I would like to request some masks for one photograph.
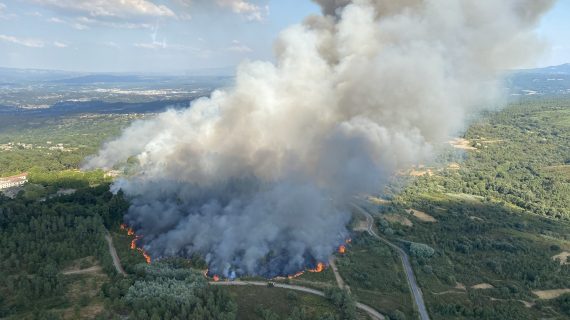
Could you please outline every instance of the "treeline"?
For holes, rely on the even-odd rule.
[[[211,287],[201,273],[180,264],[179,259],[159,261],[150,265],[141,264],[136,267],[136,274],[133,278],[106,284],[103,288],[103,293],[110,309],[99,317],[105,319],[117,313],[126,312],[132,319],[149,320],[179,320],[183,319],[210,320],[228,320],[236,318],[237,306],[225,289],[217,287]]]

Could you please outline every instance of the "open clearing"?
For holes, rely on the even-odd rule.
[[[471,287],[473,289],[493,289],[494,287],[493,285],[486,283],[480,283],[482,284],[478,284]]]
[[[77,319],[95,319],[105,308],[102,300],[98,296],[104,283],[109,281],[108,276],[103,272],[102,268],[93,256],[78,260],[69,268],[61,273],[69,277],[71,282],[67,289],[66,295],[73,306],[62,310],[62,318],[66,320]],[[89,268],[80,269],[79,266],[86,263],[93,263]]]
[[[410,220],[405,217],[398,215],[392,214],[388,214],[390,215],[385,215],[384,218],[391,223],[395,223],[410,227],[414,226],[413,225],[413,224]]]
[[[449,141],[449,144],[455,148],[457,149],[466,150],[476,150],[478,149],[472,146],[471,145],[470,141],[462,138],[456,138],[456,139]]]
[[[461,169],[461,166],[457,163],[451,163],[448,165],[448,169],[453,170],[457,170]]]
[[[412,169],[408,171],[407,175],[414,177],[419,177],[427,175],[429,176],[433,176],[434,174],[432,169]]]
[[[532,291],[533,293],[539,297],[539,299],[548,300],[557,298],[566,293],[570,293],[570,289],[556,289],[554,290],[540,290]]]
[[[387,205],[391,204],[391,201],[377,197],[371,196],[369,196],[368,199],[368,201],[374,204],[379,205]]]
[[[560,263],[560,265],[566,265],[570,264],[570,259],[568,259],[570,256],[570,252],[567,252],[565,251],[561,253],[552,257],[553,260],[556,261],[558,260]]]
[[[103,269],[99,266],[94,266],[89,268],[83,269],[76,269],[63,271],[62,274],[67,275],[83,274],[94,273],[100,273],[102,270]]]
[[[550,174],[560,176],[570,180],[570,165],[556,165],[558,166],[554,166],[544,167],[542,170]]]
[[[466,290],[466,286],[462,283],[456,282],[456,286],[454,288],[456,289],[465,291]]]
[[[424,222],[427,222],[434,223],[438,221],[432,216],[424,212],[412,209],[408,209],[408,211],[410,211],[413,216],[420,220]]]

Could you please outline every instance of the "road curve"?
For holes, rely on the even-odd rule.
[[[352,206],[366,217],[368,226],[367,231],[370,235],[385,243],[396,251],[399,255],[402,261],[408,284],[411,290],[414,300],[414,302],[418,310],[421,320],[429,320],[429,315],[426,308],[421,290],[416,280],[410,261],[408,254],[404,250],[390,242],[390,241],[380,236],[373,230],[374,220],[373,218],[367,210],[355,204]]]
[[[128,276],[127,275],[120,263],[120,261],[115,248],[111,237],[108,231],[106,231],[105,238],[108,244],[109,250],[109,252],[111,255],[116,271],[124,276]]]
[[[212,285],[229,286],[262,286],[267,287],[269,282],[255,281],[224,281],[216,282],[212,281],[208,283]],[[285,284],[277,283],[273,283],[274,287],[298,291],[315,295],[325,297],[325,293],[321,291],[306,287],[294,285]],[[385,317],[377,311],[371,307],[357,302],[356,305],[357,308],[367,313],[372,319],[377,320],[385,320]]]

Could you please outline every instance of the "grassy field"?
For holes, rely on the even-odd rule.
[[[338,310],[329,302],[325,299],[314,295],[277,288],[250,287],[248,286],[238,286],[236,287],[228,287],[227,289],[238,304],[238,319],[249,320],[264,320],[260,310],[269,310],[281,319],[286,319],[292,312],[295,308],[304,309],[308,319],[315,319],[326,314],[339,315]]]
[[[362,302],[371,306],[385,314],[389,315],[398,312],[403,312],[408,318],[413,319],[414,311],[410,293],[399,256],[386,245],[367,235],[363,234],[355,237],[347,253],[338,258],[337,263],[341,275],[357,299]]]

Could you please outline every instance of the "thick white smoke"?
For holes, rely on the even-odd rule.
[[[500,71],[518,66],[539,51],[532,29],[540,16],[552,3],[548,0],[377,0],[331,1],[319,0],[325,15],[308,17],[304,24],[293,26],[282,33],[275,46],[277,63],[257,62],[245,63],[239,68],[235,87],[227,91],[217,91],[210,98],[199,100],[185,111],[168,111],[149,121],[135,123],[116,140],[106,144],[97,156],[88,161],[87,168],[110,167],[135,155],[140,163],[136,175],[116,182],[114,188],[124,190],[132,199],[132,205],[125,218],[144,238],[145,248],[155,257],[199,253],[205,256],[214,274],[259,274],[267,276],[292,273],[318,261],[324,261],[347,236],[346,224],[350,216],[346,206],[353,195],[378,191],[389,176],[397,170],[424,161],[432,155],[433,146],[443,142],[463,127],[466,116],[492,104],[498,96],[497,78]]]

